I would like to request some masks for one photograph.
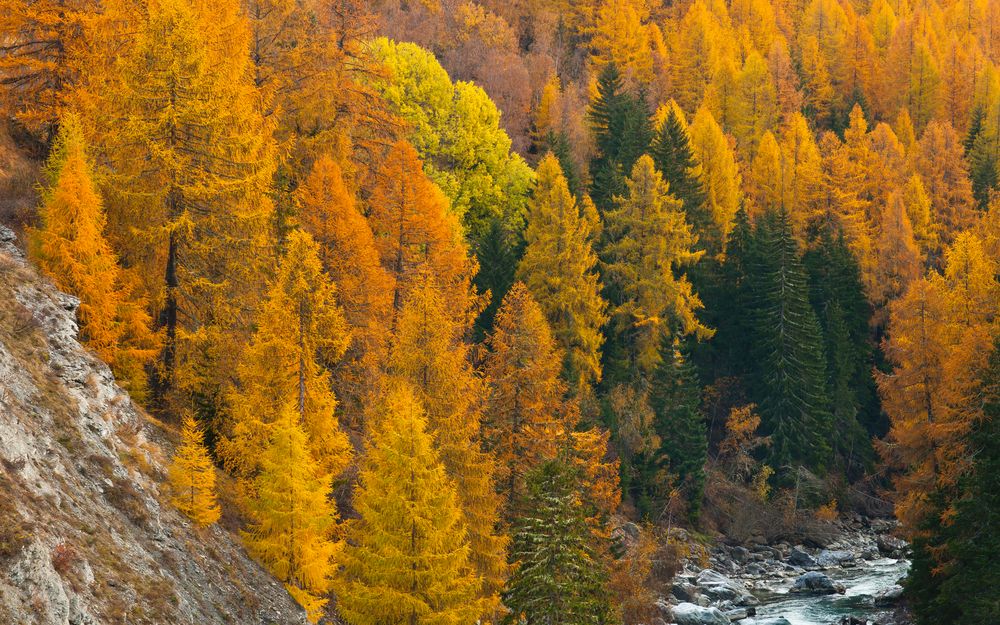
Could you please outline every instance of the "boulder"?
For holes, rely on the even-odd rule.
[[[802,548],[798,546],[792,548],[787,559],[788,563],[797,566],[804,568],[814,568],[818,566],[816,560],[802,549]]]
[[[876,605],[883,606],[892,605],[898,602],[902,598],[904,590],[902,586],[897,584],[889,587],[877,593],[874,598]]]
[[[901,556],[907,546],[906,542],[890,534],[880,534],[877,538],[877,545],[879,552],[886,556],[897,558]]]
[[[716,608],[712,607],[703,607],[690,603],[682,603],[672,608],[673,622],[679,625],[730,625],[730,620],[723,612]]]
[[[752,595],[742,583],[733,580],[711,569],[704,569],[699,574],[696,580],[696,584],[703,594],[716,601],[732,601],[734,605],[744,606],[751,605],[756,605],[760,602]]]
[[[850,551],[836,550],[824,550],[819,553],[815,559],[817,564],[821,567],[843,566],[847,563],[852,563],[854,559],[854,555]]]
[[[671,592],[672,596],[683,602],[696,602],[699,593],[698,588],[691,584],[686,582],[676,582],[672,585]]]
[[[828,576],[816,571],[812,571],[804,574],[797,578],[789,592],[803,594],[817,594],[822,595],[839,593],[844,595],[846,588],[841,584],[837,583]]]

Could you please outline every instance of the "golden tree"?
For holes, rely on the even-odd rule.
[[[181,440],[169,469],[169,480],[173,494],[172,502],[180,511],[201,526],[211,525],[219,519],[221,512],[216,500],[215,487],[215,468],[204,444],[204,436],[193,416],[189,413],[182,419]]]
[[[371,208],[369,218],[382,264],[393,279],[393,306],[397,316],[408,293],[425,271],[433,276],[453,314],[463,317],[468,311],[467,305],[472,275],[476,272],[474,262],[469,259],[458,219],[448,209],[447,200],[441,191],[425,174],[415,149],[405,141],[398,141],[391,149],[378,175],[377,183],[369,203]]]
[[[456,489],[468,538],[470,563],[481,580],[484,615],[498,607],[498,593],[506,577],[506,537],[497,531],[500,501],[494,489],[495,459],[480,448],[480,425],[486,389],[469,362],[469,348],[463,340],[466,328],[450,315],[442,293],[428,275],[414,285],[405,302],[397,323],[395,340],[388,368],[395,379],[405,382],[426,412],[428,433],[433,436],[440,459]]]
[[[273,425],[271,440],[259,460],[261,470],[254,481],[253,495],[247,505],[251,526],[242,534],[249,552],[281,582],[292,596],[306,611],[310,622],[316,623],[321,617],[335,569],[335,559],[343,545],[335,539],[337,513],[334,505],[328,498],[330,477],[312,456],[306,434],[299,421],[298,413],[293,402],[287,402]]]
[[[645,375],[650,374],[659,362],[659,349],[663,337],[675,329],[680,333],[709,338],[713,332],[700,322],[696,315],[702,304],[686,276],[680,273],[680,268],[696,261],[703,253],[692,251],[697,240],[684,218],[680,201],[669,195],[669,189],[649,157],[644,155],[637,162],[627,183],[628,196],[616,198],[616,208],[605,215],[605,236],[609,242],[603,251],[604,279],[610,292],[615,294],[611,302],[611,323],[615,335],[612,355],[620,375],[633,372]]]
[[[349,522],[340,572],[337,578],[338,611],[350,625],[376,625],[405,622],[414,625],[459,625],[474,622],[484,613],[483,601],[478,598],[482,583],[473,575],[469,560],[469,549],[460,500],[435,449],[421,405],[406,383],[392,383],[371,418],[367,451],[361,470],[354,504],[360,518]]]
[[[538,179],[528,217],[528,225],[525,233],[526,247],[516,273],[542,308],[565,358],[563,371],[572,392],[578,394],[601,379],[601,349],[604,339],[601,329],[606,321],[606,303],[600,295],[601,286],[596,271],[597,258],[591,247],[592,228],[570,192],[557,159],[549,153],[540,161],[537,172]]]
[[[160,399],[177,388],[189,396],[217,397],[245,335],[259,294],[260,277],[274,261],[269,243],[272,208],[268,192],[274,168],[274,142],[262,112],[262,99],[252,80],[247,27],[235,0],[207,3],[184,0],[154,0],[149,6],[134,37],[115,67],[118,80],[112,81],[93,109],[101,153],[109,168],[104,187],[108,208],[109,238],[127,266],[136,267],[165,338],[154,386]]]
[[[39,208],[39,227],[30,232],[29,250],[32,258],[59,288],[80,298],[79,313],[81,340],[110,365],[118,380],[137,400],[144,401],[147,388],[144,366],[156,356],[159,337],[150,330],[151,320],[145,311],[144,302],[135,295],[129,278],[119,266],[116,256],[104,236],[106,220],[101,198],[95,186],[81,120],[76,114],[69,114],[63,117],[46,170],[46,182],[42,190],[42,203]]]
[[[340,400],[348,403],[353,416],[358,417],[363,398],[373,386],[380,366],[386,356],[392,312],[392,279],[381,264],[375,240],[368,222],[358,209],[354,195],[347,186],[337,161],[325,154],[315,162],[311,171],[297,191],[298,216],[303,229],[312,235],[318,246],[318,255],[327,274],[337,287],[337,300],[351,329],[351,342],[341,365],[337,368],[334,382]]]
[[[251,343],[244,351],[236,371],[236,382],[229,394],[232,421],[218,447],[218,452],[228,470],[240,477],[247,478],[254,476],[278,420],[290,403],[308,435],[308,445],[312,456],[326,474],[335,476],[345,469],[351,457],[350,443],[340,429],[335,415],[336,401],[325,364],[334,363],[343,355],[350,337],[342,312],[335,299],[335,288],[323,272],[314,241],[307,233],[296,231],[289,236],[287,252],[261,311]]]

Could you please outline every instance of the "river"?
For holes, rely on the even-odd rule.
[[[793,625],[830,625],[843,616],[850,615],[875,621],[888,610],[874,606],[874,598],[876,594],[898,583],[907,573],[909,561],[883,558],[870,561],[859,561],[856,567],[848,568],[835,567],[824,572],[847,588],[846,594],[821,596],[788,594],[787,587],[779,588],[772,594],[758,594],[762,603],[757,609],[757,617],[772,617],[783,616]]]

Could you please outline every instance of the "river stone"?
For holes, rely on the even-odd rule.
[[[876,605],[882,606],[895,604],[897,602],[902,598],[904,590],[902,586],[897,584],[878,592],[874,597]]]
[[[854,560],[854,556],[850,551],[835,550],[823,550],[816,556],[816,562],[819,566],[824,567],[841,566]]]
[[[814,594],[819,594],[821,595],[838,593],[843,594],[847,591],[843,585],[835,582],[829,576],[816,571],[812,571],[804,574],[796,579],[789,593]]]
[[[766,617],[764,618],[747,618],[736,622],[736,625],[792,625],[785,617]]]
[[[717,601],[732,601],[734,605],[744,606],[749,605],[756,605],[760,602],[752,595],[742,583],[733,580],[711,569],[704,569],[699,574],[696,581],[697,586],[701,589],[704,594]]]
[[[689,603],[682,603],[672,608],[673,620],[678,625],[730,625],[730,619],[722,612],[718,609],[713,607],[702,607]]]
[[[803,548],[797,546],[792,548],[787,559],[790,564],[804,568],[813,568],[817,566],[816,560],[802,549]]]
[[[879,551],[884,555],[898,558],[907,546],[906,542],[896,537],[889,534],[882,534],[877,537],[877,546]]]

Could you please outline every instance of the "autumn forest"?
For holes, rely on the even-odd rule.
[[[1000,602],[989,584],[1000,576],[1000,133],[1000,2],[990,0],[0,0],[0,148],[32,165],[0,186],[0,221],[19,232],[29,258],[58,288],[79,298],[79,336],[153,420],[176,434],[165,491],[197,532],[219,523],[286,589],[314,623],[381,624],[653,625],[672,577],[715,541],[793,543],[850,515],[895,519],[913,554],[903,596],[918,625],[998,623]]]

